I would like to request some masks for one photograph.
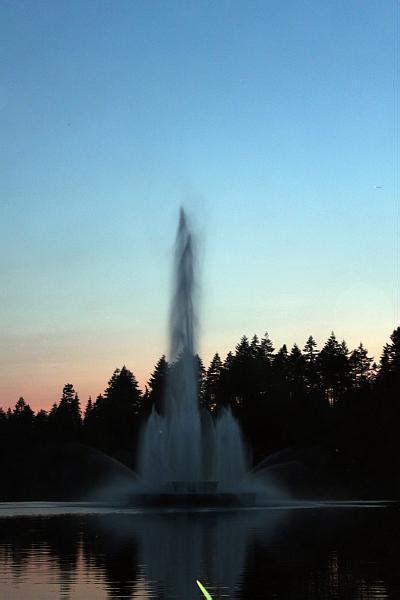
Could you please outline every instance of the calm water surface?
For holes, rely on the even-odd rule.
[[[194,580],[199,579],[208,587],[214,598],[260,599],[351,599],[370,600],[400,597],[400,514],[398,505],[384,506],[347,505],[280,507],[258,510],[226,511],[166,512],[115,509],[90,505],[32,504],[0,505],[0,598],[18,600],[67,598],[84,600],[120,598],[178,600],[201,599]]]

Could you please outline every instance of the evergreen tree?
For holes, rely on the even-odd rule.
[[[230,372],[233,366],[234,360],[233,353],[230,351],[229,351],[224,361],[223,367],[225,372]]]
[[[235,363],[242,362],[246,362],[252,355],[250,344],[248,338],[244,335],[240,340],[240,342],[236,345],[235,350]]]
[[[54,402],[50,410],[48,415],[49,427],[51,433],[53,434],[56,427],[57,419],[56,414],[57,416],[57,407],[58,409],[57,403]]]
[[[86,425],[90,420],[93,409],[93,405],[92,400],[90,395],[85,409],[83,421],[83,424]]]
[[[374,360],[370,368],[370,378],[372,382],[375,382],[377,379],[379,370],[379,366]]]
[[[303,353],[305,364],[305,383],[308,391],[313,393],[317,390],[319,381],[318,366],[318,357],[317,344],[314,338],[310,335],[303,349]]]
[[[288,357],[288,353],[286,344],[284,344],[278,351],[274,357],[272,367],[273,365],[274,375],[279,379],[284,380],[286,379],[289,365]]]
[[[354,388],[359,388],[369,382],[370,378],[371,366],[372,358],[369,358],[367,349],[364,348],[362,343],[360,343],[357,349],[353,350],[349,358],[350,374],[352,382]]]
[[[105,419],[101,419],[104,414],[104,398],[100,393],[93,404],[90,396],[85,412],[83,422],[83,433],[86,443],[97,447],[103,449],[105,446],[102,440],[103,430],[102,424]]]
[[[400,326],[393,331],[390,337],[391,341],[391,356],[393,371],[399,374],[400,368]]]
[[[223,367],[222,360],[217,352],[213,357],[207,370],[206,375],[204,398],[204,404],[209,411],[213,412],[217,410],[221,407],[221,391]]]
[[[201,407],[204,403],[205,396],[206,374],[206,370],[202,360],[198,354],[196,354],[195,359],[195,367],[197,375],[197,390],[198,402]]]
[[[272,383],[272,368],[274,348],[267,332],[261,340],[258,346],[258,352],[256,357],[255,372],[255,377],[257,384],[257,390],[259,395],[265,398],[269,395]]]
[[[279,401],[282,405],[282,401],[288,399],[290,395],[289,382],[289,356],[286,344],[284,344],[274,355],[271,369],[272,379],[272,396],[275,402]]]
[[[254,381],[252,377],[253,373],[254,357],[253,352],[254,348],[251,347],[247,336],[242,336],[239,343],[236,345],[230,374],[233,394],[231,398],[231,403],[236,407],[243,407],[244,404],[247,398],[252,395],[254,383]]]
[[[82,422],[81,415],[80,400],[71,383],[66,383],[63,389],[61,398],[59,403],[55,410],[51,420],[55,420],[55,428],[61,440],[75,440],[79,438]]]
[[[164,409],[164,404],[166,387],[166,383],[168,372],[168,363],[164,354],[158,361],[152,374],[148,382],[148,391],[147,398],[142,401],[145,406],[148,415],[151,411],[154,406],[158,413],[162,414]]]
[[[235,355],[229,352],[224,362],[220,380],[220,404],[230,406],[235,410],[236,414],[256,396],[258,395],[260,388],[260,381],[257,373],[260,362],[260,343],[255,335],[250,343],[246,335],[242,337],[235,348]]]
[[[30,407],[25,401],[23,397],[20,397],[16,404],[12,414],[12,418],[14,422],[19,423],[25,425],[30,425],[33,423],[34,413]]]
[[[253,358],[255,358],[257,357],[259,353],[260,343],[257,335],[255,334],[252,339],[250,345],[250,353]]]
[[[141,394],[134,374],[124,366],[120,369],[116,369],[113,374],[103,395],[97,398],[92,413],[94,430],[91,435],[100,448],[126,463],[132,465],[134,460],[133,452],[141,422],[142,414]]]
[[[393,331],[390,337],[391,342],[386,344],[385,343],[380,361],[378,376],[379,383],[383,384],[387,387],[392,387],[400,385],[400,326]]]
[[[233,394],[232,375],[233,368],[234,362],[234,358],[233,354],[230,350],[224,360],[222,367],[222,370],[220,380],[220,393],[221,405],[227,406],[230,405],[231,399]]]
[[[8,413],[8,421],[10,428],[9,432],[11,435],[12,442],[21,443],[27,443],[31,438],[33,431],[34,413],[30,407],[25,401],[23,397],[20,397],[15,406],[13,411]]]
[[[109,402],[114,402],[120,406],[135,413],[139,413],[141,396],[137,381],[132,372],[127,369],[125,365],[120,369],[116,368],[106,388],[104,395],[105,400]]]
[[[269,336],[268,332],[265,332],[265,334],[260,343],[260,353],[271,366],[272,364],[273,356],[274,352],[274,348]]]
[[[345,342],[339,343],[334,335],[333,331],[318,356],[318,364],[322,385],[325,392],[325,396],[331,405],[335,404],[344,394],[348,389],[350,382],[350,367],[348,357],[348,351]]]
[[[45,410],[41,409],[37,413],[34,419],[35,438],[42,442],[47,441],[49,430],[48,432],[49,426],[49,421],[48,414]]]
[[[392,370],[391,349],[390,344],[385,344],[382,353],[380,360],[379,371],[379,380],[384,380],[391,376],[390,375]]]
[[[294,344],[289,355],[288,360],[288,373],[289,381],[293,389],[297,390],[299,392],[305,384],[305,359],[296,343]]]
[[[95,402],[93,405],[93,410],[91,414],[93,414],[103,406],[105,400],[103,395],[101,394],[99,394],[96,398]]]
[[[316,361],[318,354],[316,350],[316,348],[317,344],[314,338],[310,335],[305,345],[303,350],[306,363],[310,364],[314,364]]]
[[[7,421],[7,417],[5,412],[3,408],[0,407],[0,448],[1,446],[1,441],[5,439],[5,435],[7,431],[7,425],[8,425]]]

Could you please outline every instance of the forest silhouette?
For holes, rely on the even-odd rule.
[[[319,351],[313,336],[309,337],[302,350],[295,344],[289,351],[286,345],[276,350],[267,333],[261,338],[243,336],[232,352],[223,359],[216,353],[207,369],[198,355],[198,391],[200,407],[214,415],[226,407],[230,408],[238,420],[251,450],[254,464],[274,453],[302,464],[303,474],[286,483],[290,492],[296,497],[371,498],[400,498],[400,408],[400,327],[396,327],[383,349],[379,363],[374,363],[362,343],[351,352],[344,341],[338,341],[333,332]],[[104,392],[93,401],[90,397],[84,410],[72,384],[65,384],[60,400],[53,405],[50,411],[40,410],[35,414],[26,401],[20,397],[13,409],[0,410],[0,464],[2,480],[0,500],[78,500],[102,479],[103,463],[98,458],[103,453],[134,469],[136,465],[137,448],[141,427],[153,409],[162,413],[165,384],[168,372],[177,367],[162,356],[157,363],[144,392],[140,390],[134,374],[124,366],[115,370]],[[88,457],[97,456],[94,469]]]

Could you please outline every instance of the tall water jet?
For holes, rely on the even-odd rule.
[[[197,374],[195,354],[196,345],[195,332],[196,317],[194,306],[195,281],[194,274],[194,254],[193,237],[188,228],[185,212],[181,208],[175,248],[174,293],[170,310],[170,347],[169,360],[172,365],[167,384],[167,395],[165,401],[165,421],[167,426],[169,447],[168,452],[170,465],[173,471],[169,474],[180,480],[199,479],[201,475],[201,434],[199,412],[197,397]]]
[[[184,212],[181,208],[175,248],[173,296],[170,311],[170,329],[169,368],[162,415],[154,409],[143,429],[140,445],[138,469],[145,487],[155,490],[162,490],[168,484],[175,489],[190,489],[195,492],[218,487],[219,492],[237,490],[248,472],[246,453],[239,426],[230,411],[223,411],[217,420],[205,411],[201,416],[198,401],[198,361],[196,357],[195,262],[194,241]]]

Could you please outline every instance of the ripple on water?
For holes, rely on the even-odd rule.
[[[10,504],[5,507],[7,518],[0,518],[0,575],[1,597],[17,600],[53,600],[58,597],[80,600],[130,598],[143,600],[152,598],[200,600],[194,580],[201,579],[215,598],[287,599],[328,600],[347,598],[378,600],[400,597],[397,562],[400,555],[400,540],[392,533],[399,530],[400,520],[397,506],[386,507],[381,503],[353,503],[305,503],[282,507],[277,506],[262,510],[198,511],[130,511],[77,504],[71,505],[40,503],[19,505],[14,515],[10,514]]]

